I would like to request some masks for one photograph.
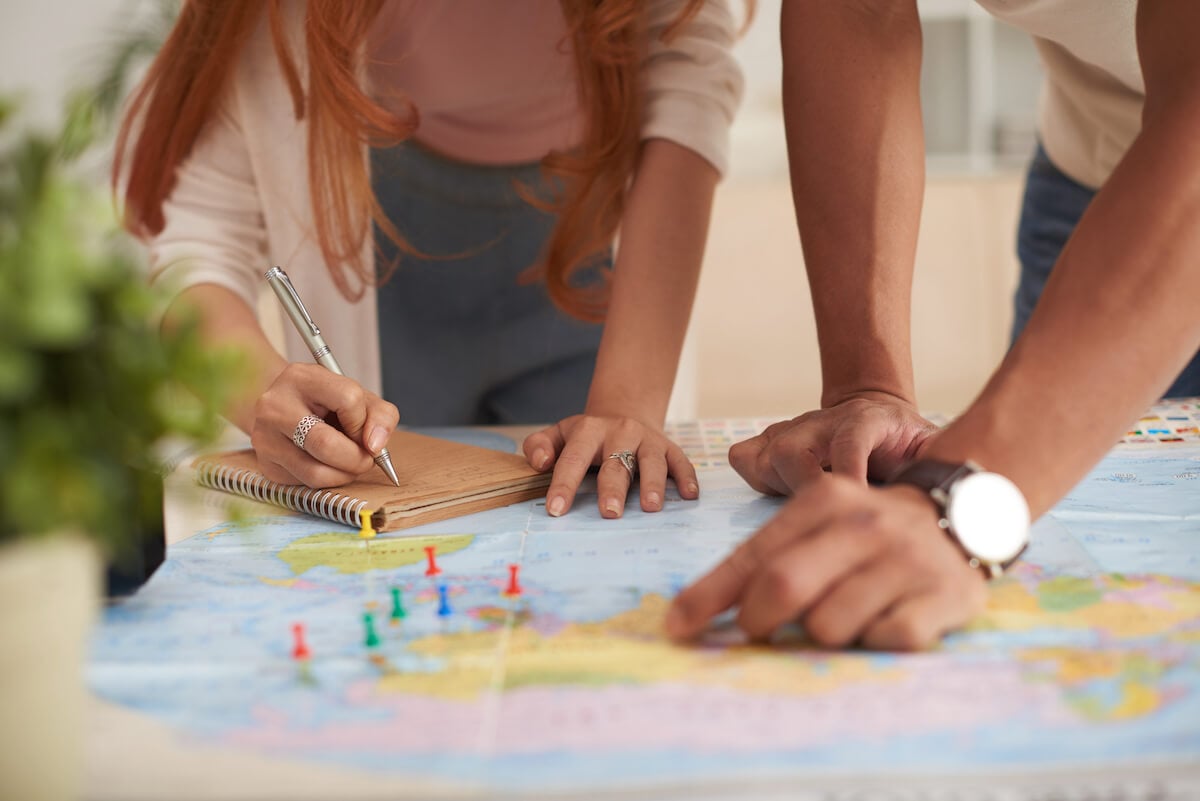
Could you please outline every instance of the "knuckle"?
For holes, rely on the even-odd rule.
[[[744,606],[739,609],[735,619],[738,627],[753,641],[766,640],[771,633],[771,628],[747,608]]]
[[[581,418],[575,427],[578,436],[594,436],[602,435],[606,428],[606,422],[604,418],[587,415]]]
[[[353,479],[354,477],[322,464],[309,464],[298,467],[298,476],[308,487],[321,488],[339,486]]]
[[[260,421],[281,416],[279,412],[280,403],[277,399],[277,391],[272,388],[268,388],[265,392],[256,399],[253,411],[256,421]]]
[[[280,374],[280,378],[292,381],[307,375],[314,366],[306,363],[296,362],[291,362],[284,367]]]
[[[814,422],[822,416],[822,412],[818,410],[811,410],[801,414],[782,424],[790,429],[800,426],[804,426]]]
[[[897,650],[908,651],[915,651],[924,650],[932,644],[932,628],[914,613],[899,617],[894,621],[893,644]]]
[[[281,484],[292,484],[295,480],[294,476],[284,468],[272,462],[261,464],[261,469],[264,476],[270,481]]]
[[[623,418],[617,423],[616,432],[624,438],[631,438],[640,437],[642,430],[641,424],[636,421],[629,418]]]
[[[841,648],[849,645],[853,640],[855,632],[839,615],[821,608],[806,616],[803,625],[804,630],[810,640],[826,648]]]
[[[383,405],[382,413],[387,423],[393,427],[397,425],[400,419],[400,415],[398,407],[391,403],[386,401],[382,401]]]
[[[753,439],[736,442],[729,448],[728,455],[731,460],[740,460],[753,458],[761,449],[761,445]]]
[[[765,594],[772,604],[782,607],[792,607],[798,605],[804,598],[804,588],[802,579],[796,574],[783,568],[772,565],[765,570],[763,577]]]
[[[563,452],[557,461],[559,465],[569,470],[582,471],[586,471],[591,465],[591,460],[582,455],[578,450],[571,449]]]
[[[337,392],[342,407],[359,407],[365,405],[367,399],[365,390],[355,382],[348,380],[340,382]]]

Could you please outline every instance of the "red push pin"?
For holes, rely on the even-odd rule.
[[[428,566],[425,572],[425,576],[436,576],[442,572],[436,562],[436,546],[425,546],[424,550],[426,554],[428,562]]]
[[[507,596],[518,596],[523,592],[518,580],[519,564],[510,564],[508,567],[510,573],[510,577],[508,585],[504,593]]]
[[[292,627],[295,642],[292,654],[293,659],[299,661],[305,661],[310,658],[311,653],[304,639],[304,626],[300,623],[295,623]]]

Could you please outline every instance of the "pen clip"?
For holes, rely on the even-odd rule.
[[[280,267],[274,266],[265,274],[268,280],[279,281],[279,284],[289,296],[306,323],[310,328],[313,335],[319,336],[321,332],[305,306],[286,273]]]

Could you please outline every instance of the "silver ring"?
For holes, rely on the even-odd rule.
[[[629,450],[623,450],[614,452],[607,457],[607,459],[617,459],[627,471],[630,479],[632,482],[636,476],[638,468],[637,458],[633,452]]]
[[[307,434],[317,425],[323,422],[320,418],[310,415],[305,415],[298,423],[295,428],[292,436],[292,440],[295,445],[303,451],[305,448],[305,442]]]

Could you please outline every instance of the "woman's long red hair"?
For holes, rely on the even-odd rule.
[[[416,108],[393,112],[368,96],[361,82],[366,37],[384,1],[307,0],[304,27],[307,71],[305,87],[285,35],[284,0],[187,0],[173,29],[134,96],[119,132],[113,174],[114,186],[125,177],[125,226],[137,236],[152,236],[164,228],[163,203],[173,189],[176,172],[229,83],[231,70],[265,6],[273,44],[289,88],[297,119],[306,119],[309,137],[307,161],[316,239],[336,284],[347,299],[355,300],[378,278],[360,256],[372,222],[404,252],[413,252],[380,208],[373,194],[363,144],[393,144],[410,136],[416,127]],[[583,319],[602,320],[607,303],[607,289],[573,287],[572,274],[611,247],[638,155],[642,96],[639,71],[646,38],[643,0],[560,0],[574,50],[581,102],[587,118],[583,139],[575,151],[550,153],[543,161],[544,168],[561,179],[565,192],[551,204],[560,217],[544,252],[543,274],[550,299],[565,312]],[[689,0],[667,32],[668,36],[695,16],[704,0]]]

